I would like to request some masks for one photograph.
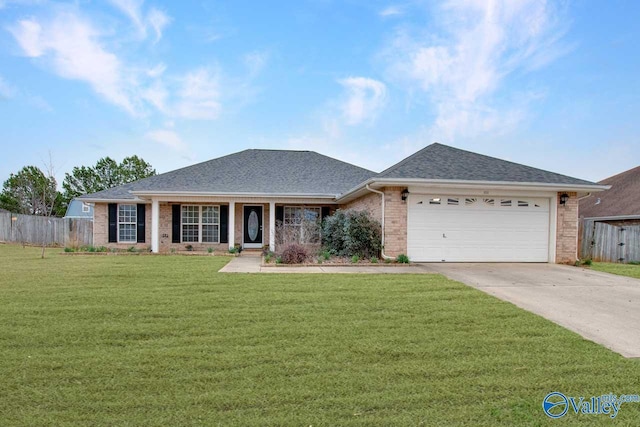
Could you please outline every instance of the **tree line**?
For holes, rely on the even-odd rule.
[[[70,173],[66,173],[62,185],[63,191],[58,191],[57,182],[50,168],[44,171],[40,168],[32,165],[24,167],[16,173],[11,175],[4,183],[2,193],[0,193],[0,208],[16,213],[47,216],[64,216],[68,205],[72,199],[81,195],[93,193],[155,175],[156,171],[151,165],[138,156],[134,155],[124,158],[120,164],[108,156],[98,160],[95,166],[75,166]]]

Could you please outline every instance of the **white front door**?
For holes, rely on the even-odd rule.
[[[549,199],[542,198],[494,196],[465,196],[423,195],[411,194],[407,200],[408,209],[407,251],[411,261],[424,262],[547,262],[549,255]]]

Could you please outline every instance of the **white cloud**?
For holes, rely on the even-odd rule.
[[[269,53],[262,51],[255,51],[247,54],[243,57],[243,61],[245,65],[249,71],[249,75],[252,77],[258,74],[263,70],[267,63],[269,58]]]
[[[373,122],[386,102],[386,86],[381,82],[373,79],[362,77],[350,77],[337,81],[345,88],[346,94],[346,98],[341,106],[343,116],[347,124],[352,125],[356,125],[367,121]]]
[[[125,75],[121,61],[114,53],[108,51],[99,41],[99,32],[89,21],[74,13],[68,12],[57,13],[54,19],[48,22],[42,22],[33,18],[19,21],[9,29],[27,56],[34,58],[42,58],[51,64],[57,74],[64,78],[83,81],[89,84],[95,91],[114,104],[119,106],[132,114],[136,114],[136,108],[130,92],[131,88],[130,82],[125,79]]]
[[[143,38],[146,37],[149,27],[154,31],[156,43],[161,39],[164,28],[171,22],[171,18],[164,12],[156,8],[152,7],[146,15],[143,12],[144,0],[109,0],[112,5],[117,8],[127,16]]]
[[[175,131],[167,129],[158,129],[148,132],[145,136],[146,138],[176,151],[184,151],[188,148],[186,144]]]
[[[436,116],[432,129],[434,138],[454,139],[458,135],[471,136],[502,129],[505,122],[514,124],[527,114],[525,105],[498,105],[494,97],[504,85],[507,77],[517,70],[529,71],[545,65],[567,51],[559,42],[565,32],[565,28],[559,25],[559,12],[553,5],[543,1],[531,0],[512,1],[508,0],[485,1],[481,0],[450,0],[436,10],[433,16],[434,27],[427,34],[417,35],[405,29],[398,31],[391,45],[387,47],[383,56],[388,60],[388,71],[391,78],[399,83],[408,85],[410,90],[422,91],[434,108]]]
[[[221,110],[219,76],[215,73],[205,68],[201,68],[187,74],[179,79],[181,87],[178,93],[178,101],[174,111],[175,116],[190,119],[210,120],[217,118]]]
[[[16,95],[17,91],[15,87],[14,87],[10,84],[1,76],[0,77],[0,98],[12,98]]]
[[[396,16],[401,15],[404,13],[402,9],[400,7],[392,5],[387,7],[379,12],[379,16],[384,17]]]

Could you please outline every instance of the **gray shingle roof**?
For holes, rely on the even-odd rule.
[[[508,182],[519,182],[553,184],[586,185],[598,185],[591,182],[523,165],[443,145],[435,142],[377,175],[376,178],[393,178],[400,179],[405,178],[443,180],[487,181]]]
[[[268,150],[250,149],[144,179],[135,182],[81,197],[95,199],[132,199],[131,191],[174,191],[220,193],[300,194],[327,195],[336,196],[375,175],[375,172],[310,151]]]

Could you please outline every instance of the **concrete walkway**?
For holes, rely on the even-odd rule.
[[[425,264],[431,271],[440,273],[450,278],[464,283],[537,314],[604,346],[626,357],[640,357],[640,280],[581,268],[552,264],[479,264],[444,263],[440,264]]]
[[[433,273],[422,265],[414,264],[403,266],[394,265],[366,266],[353,265],[337,266],[320,265],[316,266],[282,266],[284,265],[261,266],[261,257],[252,255],[242,255],[233,259],[219,271],[223,273],[297,273],[301,274],[316,273],[368,274],[416,274]]]

